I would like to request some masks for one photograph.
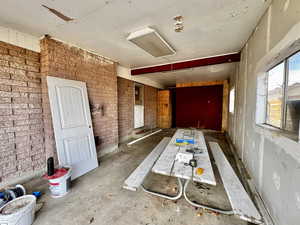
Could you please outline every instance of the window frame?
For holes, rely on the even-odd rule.
[[[300,53],[300,49],[292,54],[287,57],[286,57],[275,65],[269,68],[266,73],[266,89],[265,108],[265,113],[264,122],[263,124],[283,131],[289,133],[293,134],[297,134],[297,132],[299,132],[298,134],[300,137],[300,131],[291,131],[286,129],[287,109],[287,93],[289,77],[289,59],[296,55],[296,54]],[[283,105],[281,109],[281,125],[282,126],[278,127],[269,123],[267,123],[268,113],[268,100],[269,92],[268,94],[269,78],[269,72],[273,69],[281,64],[282,63],[284,63],[284,70],[282,88],[282,105]]]

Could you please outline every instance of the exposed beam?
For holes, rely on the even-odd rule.
[[[191,68],[198,67],[213,65],[225,63],[238,62],[240,61],[240,53],[232,53],[234,54],[230,54],[219,56],[217,56],[186,61],[179,62],[167,64],[142,68],[134,69],[131,70],[131,75],[139,75],[151,73],[163,72],[172,71]]]

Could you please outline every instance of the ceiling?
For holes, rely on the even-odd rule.
[[[2,0],[0,10],[0,25],[9,27],[37,36],[48,34],[56,38],[96,52],[112,59],[127,67],[133,68],[198,58],[236,52],[240,50],[270,3],[269,0],[193,0],[186,1],[178,0],[151,1],[147,0],[86,0],[82,1],[66,0],[37,0],[31,1],[9,0]],[[155,28],[177,52],[175,55],[159,58],[155,58],[125,39],[129,33],[148,26]],[[203,77],[207,76],[207,68],[173,72],[169,77],[181,79],[177,73],[187,76],[204,72]],[[174,32],[174,23],[173,16],[182,15],[184,19],[184,31],[179,33]],[[74,20],[69,22],[65,22],[40,5],[42,4],[55,9]],[[158,79],[157,73],[152,79]],[[231,66],[224,66],[225,71]],[[212,76],[216,75],[221,73],[212,73]]]
[[[188,69],[171,71],[171,72],[154,73],[142,75],[136,75],[139,77],[145,77],[150,79],[155,82],[159,83],[165,87],[172,87],[176,86],[176,83],[185,83],[201,81],[219,81],[228,79],[230,75],[234,73],[236,68],[237,63],[225,63],[221,64],[209,66],[199,67]]]

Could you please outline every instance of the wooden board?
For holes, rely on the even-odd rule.
[[[234,214],[244,220],[254,223],[260,224],[262,219],[261,220],[261,216],[241,183],[227,159],[219,145],[215,142],[209,142],[210,147],[212,152],[224,185],[225,189],[233,210]]]
[[[129,177],[125,180],[123,188],[134,191],[136,191],[138,188],[143,182],[147,175],[151,170],[151,169],[158,158],[164,150],[168,143],[170,142],[171,138],[165,137],[160,142],[154,149],[144,160],[133,172]]]
[[[202,131],[194,130],[194,135],[195,144],[191,145],[183,146],[179,147],[175,145],[176,141],[176,138],[192,138],[186,135],[190,130],[179,129],[172,138],[165,150],[157,161],[152,169],[152,173],[153,172],[164,175],[187,179],[192,179],[193,181],[207,183],[207,184],[216,185],[216,183],[208,152],[204,137]],[[186,149],[193,147],[191,146],[201,148],[204,152],[194,156],[197,161],[197,168],[193,168],[190,166],[178,161],[176,161],[176,157],[177,153],[182,152],[182,153],[186,152]],[[196,169],[200,167],[204,169],[204,173],[201,175],[196,175]]]
[[[171,100],[170,91],[168,90],[161,90],[159,91],[158,92],[158,112],[157,110],[158,116],[157,114],[158,120],[158,127],[161,128],[171,128],[172,122],[172,111]]]

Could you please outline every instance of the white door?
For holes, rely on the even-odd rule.
[[[144,106],[142,105],[135,105],[134,108],[134,128],[139,128],[144,126]]]
[[[66,165],[72,165],[72,180],[80,176],[97,167],[98,167],[98,164],[95,143],[92,126],[91,117],[87,93],[86,84],[83,82],[63,79],[47,76],[48,89],[52,118],[55,136],[56,146],[58,154],[59,163],[61,166]]]

